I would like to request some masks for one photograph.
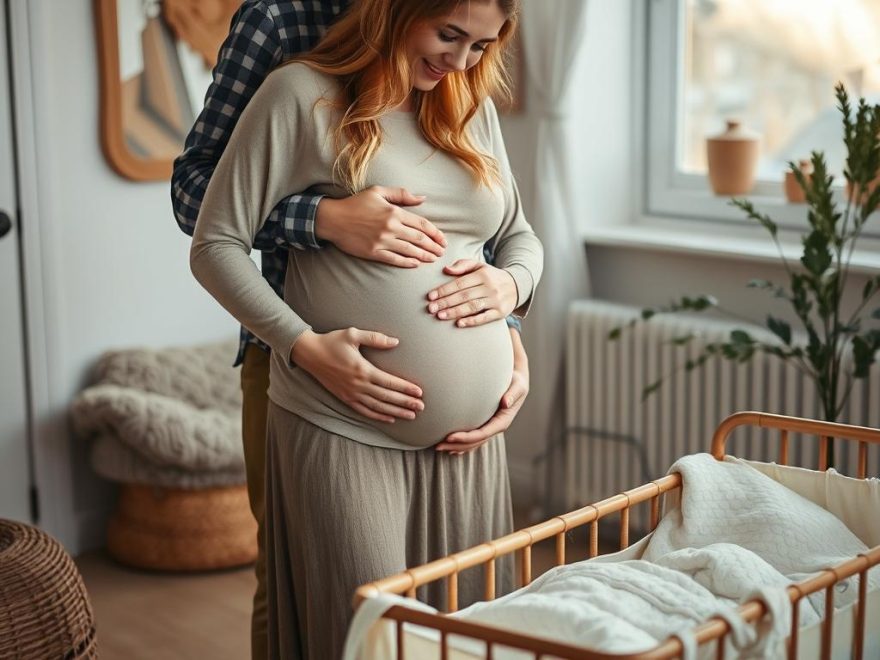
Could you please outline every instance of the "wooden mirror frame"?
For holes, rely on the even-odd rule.
[[[103,153],[113,170],[121,176],[136,181],[144,181],[169,180],[172,172],[173,159],[157,159],[141,158],[130,151],[125,142],[122,113],[122,94],[120,76],[117,5],[116,0],[93,0],[99,68],[100,104],[100,139]]]

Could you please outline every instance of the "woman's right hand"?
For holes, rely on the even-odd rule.
[[[416,385],[377,368],[362,355],[359,349],[363,346],[379,349],[391,349],[398,345],[398,340],[378,332],[348,328],[321,334],[309,330],[302,334],[293,345],[290,355],[291,361],[314,377],[332,394],[361,414],[374,420],[393,423],[395,418],[414,419],[416,414],[425,408],[421,399],[422,390]]]
[[[414,195],[403,188],[389,188],[382,186],[373,186],[344,199],[322,198],[317,209],[315,231],[318,238],[329,241],[346,254],[403,268],[414,268],[423,263],[433,262],[444,253],[447,243],[441,231],[425,218],[402,207],[420,205],[426,197]]]

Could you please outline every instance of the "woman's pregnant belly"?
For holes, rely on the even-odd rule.
[[[425,408],[412,420],[398,419],[392,424],[370,420],[359,415],[340,401],[345,415],[360,419],[399,442],[415,447],[427,447],[441,441],[451,432],[478,428],[491,418],[511,381],[513,366],[512,342],[504,319],[476,327],[460,328],[450,321],[441,321],[427,312],[427,292],[453,278],[442,272],[443,266],[460,258],[480,259],[480,248],[475,246],[468,250],[456,249],[451,242],[444,257],[433,264],[424,264],[414,269],[402,269],[366,261],[348,256],[331,247],[295,255],[286,285],[286,296],[289,303],[318,333],[350,327],[381,332],[400,340],[398,346],[387,350],[363,348],[361,353],[376,367],[412,382],[422,388]]]

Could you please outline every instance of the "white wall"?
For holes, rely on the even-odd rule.
[[[96,358],[106,349],[139,345],[155,346],[192,343],[237,335],[237,328],[227,315],[195,282],[188,269],[188,239],[173,221],[168,183],[131,183],[112,173],[100,150],[97,54],[93,25],[93,3],[88,0],[29,0],[26,6],[33,72],[35,152],[21,154],[23,185],[37,190],[29,204],[25,195],[22,222],[28,224],[24,251],[31,282],[28,298],[31,343],[36,362],[34,378],[39,477],[43,512],[42,525],[75,553],[101,541],[106,515],[112,504],[112,491],[89,469],[85,447],[74,441],[67,425],[66,411]]]
[[[579,109],[570,122],[573,166],[577,174],[579,202],[584,214],[583,225],[627,222],[633,213],[633,182],[631,114],[632,80],[632,47],[630,39],[632,20],[632,3],[591,0],[588,9],[588,27],[583,64],[575,69],[572,92],[578,100]],[[533,423],[528,399],[514,424],[506,435],[514,501],[527,502],[540,495],[532,468],[533,460],[542,453],[548,440],[545,430]],[[541,210],[534,207],[534,193],[536,133],[535,103],[527,104],[525,113],[502,118],[502,123],[512,167],[516,175],[528,218],[537,217]],[[528,352],[530,345],[529,326],[537,321],[527,318],[524,324],[524,342]],[[554,386],[533,380],[530,384],[532,390]],[[545,253],[545,261],[552,259],[553,254]],[[542,295],[540,284],[536,295]]]

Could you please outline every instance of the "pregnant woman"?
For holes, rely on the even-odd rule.
[[[428,294],[449,281],[443,267],[463,259],[483,262],[483,244],[493,240],[496,266],[505,270],[516,286],[518,312],[524,313],[541,273],[542,248],[522,214],[490,95],[500,86],[503,50],[515,25],[515,0],[361,0],[332,28],[315,50],[269,75],[243,113],[207,190],[194,235],[191,259],[194,275],[239,321],[272,346],[266,503],[269,585],[269,641],[271,657],[333,658],[339,655],[349,617],[351,594],[357,585],[503,534],[511,530],[510,496],[502,435],[462,457],[431,449],[452,431],[477,428],[492,416],[512,377],[511,337],[503,320],[465,328],[436,318],[428,311]],[[352,257],[330,246],[320,252],[291,251],[283,302],[271,290],[248,256],[255,235],[277,201],[297,189],[338,197],[389,181],[427,196],[419,211],[442,231],[448,243],[442,259],[408,270]],[[348,390],[339,387],[333,370],[353,357],[364,343],[363,355],[390,378],[372,391],[386,400],[365,407],[363,396],[370,397],[370,372]],[[459,599],[465,604],[480,595],[480,575],[462,574]],[[375,414],[380,405],[411,409],[410,420]],[[498,591],[511,587],[511,566],[499,566]],[[425,595],[442,608],[440,592]]]

